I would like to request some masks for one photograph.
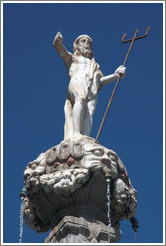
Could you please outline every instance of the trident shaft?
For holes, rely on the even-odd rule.
[[[125,40],[126,34],[126,32],[123,36],[122,39],[122,43],[132,42],[131,43],[130,45],[124,61],[123,64],[124,67],[126,63],[132,48],[134,41],[140,39],[145,38],[147,36],[150,29],[150,27],[149,25],[146,31],[146,34],[142,36],[136,37],[139,30],[138,29],[136,30],[132,39]],[[110,99],[106,110],[104,115],[99,129],[96,137],[95,142],[97,142],[101,132],[106,118],[110,107],[115,94],[117,88],[120,80],[121,76],[119,75],[117,80],[113,91]]]

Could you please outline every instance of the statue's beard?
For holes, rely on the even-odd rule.
[[[91,48],[87,47],[83,47],[78,49],[78,52],[77,55],[78,53],[87,58],[93,58],[93,53]]]

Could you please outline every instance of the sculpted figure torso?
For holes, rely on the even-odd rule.
[[[65,134],[64,138],[66,139],[72,136],[73,134],[78,133],[89,136],[91,132],[94,112],[95,112],[97,100],[97,95],[102,85],[106,84],[115,80],[120,76],[124,77],[126,68],[121,65],[113,74],[104,77],[101,71],[99,66],[96,62],[93,55],[92,46],[92,41],[90,37],[86,35],[82,35],[77,38],[74,43],[74,54],[67,51],[63,44],[63,40],[62,33],[58,32],[54,40],[53,44],[55,48],[58,53],[62,58],[67,68],[70,81],[68,86],[67,93],[67,97],[64,108],[65,114]]]
[[[68,89],[70,93],[70,95],[72,95],[75,97],[79,96],[78,97],[83,100],[86,100],[87,94],[87,88],[90,84],[89,71],[91,60],[82,56],[79,56],[71,65],[69,71],[70,82],[69,85]]]

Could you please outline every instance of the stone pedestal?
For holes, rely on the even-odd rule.
[[[108,238],[108,224],[107,189],[106,180],[109,176],[110,182],[110,193],[111,207],[109,215],[111,219],[111,227],[110,242],[117,242],[120,238],[121,234],[119,230],[119,221],[125,219],[130,219],[136,212],[137,202],[136,200],[137,192],[132,186],[125,167],[115,152],[95,142],[95,140],[89,137],[81,135],[77,135],[62,142],[58,145],[41,154],[37,159],[29,163],[24,173],[25,185],[29,194],[24,198],[25,204],[24,219],[26,223],[30,228],[39,232],[44,232],[50,229],[52,230],[45,243],[51,242],[68,243],[84,243],[107,242]]]
[[[97,221],[93,221],[92,218],[90,222],[87,218],[70,216],[65,216],[57,226],[53,228],[49,235],[44,242],[45,243],[107,243],[108,241],[108,228],[104,223]],[[118,228],[115,228],[111,227],[110,232],[110,243],[113,243],[118,242],[121,236],[121,233]]]

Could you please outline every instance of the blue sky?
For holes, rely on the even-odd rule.
[[[71,52],[73,51],[73,42],[79,34],[88,34],[93,40],[93,47],[95,59],[100,65],[102,72],[106,75],[113,73],[118,66],[122,64],[129,46],[120,42],[125,31],[130,39],[138,27],[139,35],[143,35],[150,24],[151,28],[149,35],[144,39],[135,42],[133,48],[126,65],[127,69],[127,75],[125,79],[121,80],[102,132],[99,139],[101,144],[115,151],[122,160],[126,167],[133,186],[138,192],[138,207],[136,216],[139,222],[140,227],[138,231],[138,243],[162,243],[163,239],[163,100],[163,9],[162,2],[154,3],[148,3],[4,3],[3,15],[3,111],[4,137],[3,142],[4,154],[3,169],[3,231],[4,243],[18,243],[19,237],[19,218],[20,202],[19,193],[23,185],[23,173],[28,163],[33,160],[41,153],[63,140],[64,113],[63,109],[66,96],[66,91],[68,80],[66,69],[61,59],[53,48],[52,43],[57,31],[62,31],[66,48]],[[100,92],[91,136],[95,138],[115,83],[104,86]],[[42,243],[48,234],[38,234],[30,229],[24,224],[23,243]],[[134,243],[134,234],[129,221],[121,221],[122,238],[118,243]]]

